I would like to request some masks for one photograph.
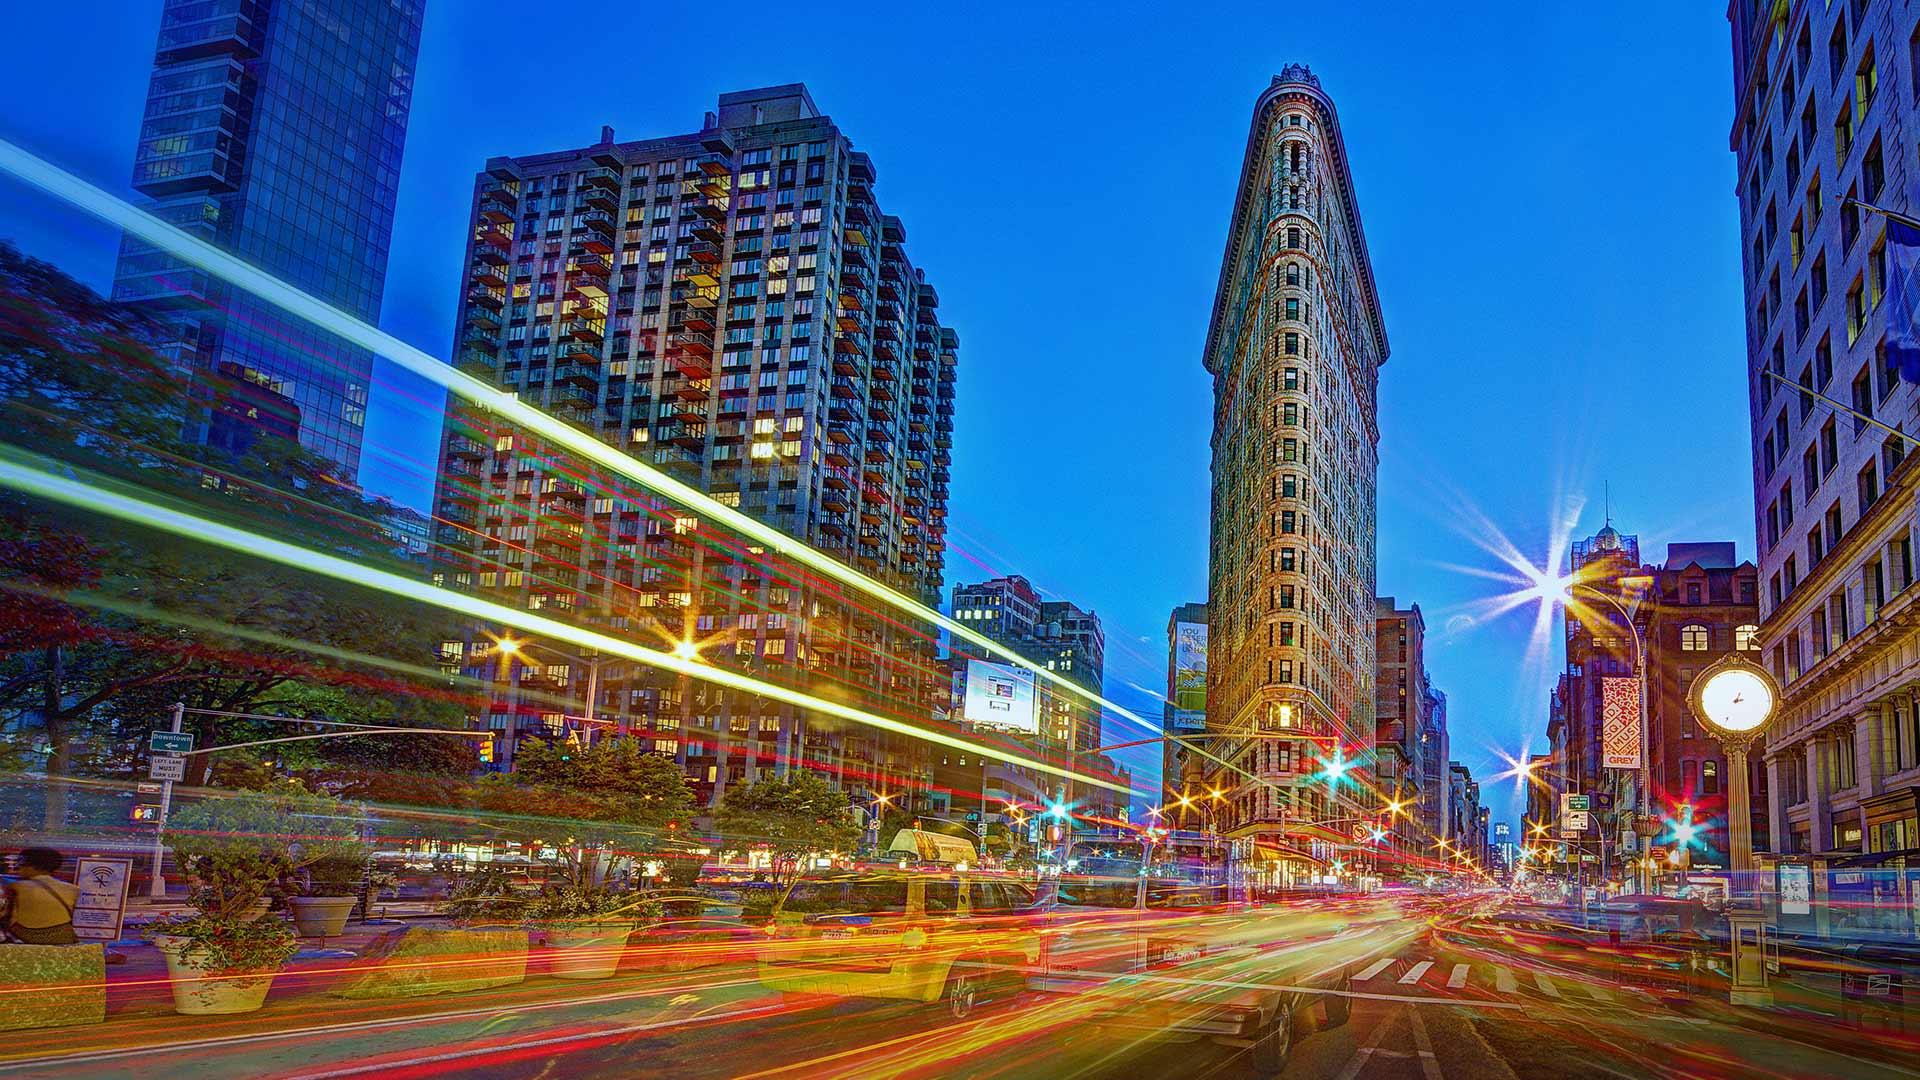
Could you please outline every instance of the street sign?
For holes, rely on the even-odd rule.
[[[191,732],[176,732],[154,731],[151,735],[150,743],[151,749],[155,754],[184,754],[193,750],[196,736]]]
[[[1590,796],[1583,794],[1563,794],[1561,798],[1563,815],[1570,812],[1591,810]]]
[[[154,782],[139,782],[136,786],[136,793],[143,795],[150,795],[162,793],[162,787],[160,783]]]
[[[185,758],[175,755],[163,755],[157,754],[149,760],[149,779],[160,781],[180,781],[184,779],[185,765]]]
[[[1590,827],[1591,820],[1589,811],[1570,811],[1564,818],[1563,826],[1565,830],[1578,834],[1586,832]]]
[[[79,894],[72,911],[71,919],[76,938],[105,941],[117,941],[121,934],[132,861],[128,859],[83,857],[77,860],[76,884]]]

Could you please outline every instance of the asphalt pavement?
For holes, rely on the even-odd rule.
[[[0,1045],[0,1079],[173,1076],[204,1078],[465,1077],[538,1080],[601,1077],[912,1077],[1049,1078],[1225,1077],[1249,1075],[1247,1050],[1203,1042],[1182,1043],[1094,1026],[1074,998],[1023,994],[992,1002],[961,1020],[936,1005],[780,996],[760,987],[752,964],[732,963],[686,972],[637,972],[585,984],[535,975],[524,984],[485,993],[383,1002],[346,1002],[314,992],[276,998],[260,1013],[224,1018],[184,1018],[152,1010],[96,1027],[25,1032]],[[1621,983],[1617,966],[1580,949],[1509,939],[1497,922],[1410,919],[1362,927],[1338,941],[1351,978],[1352,1019],[1328,1030],[1315,1015],[1303,1019],[1286,1076],[1352,1080],[1538,1077],[1917,1077],[1912,1060],[1851,1032],[1814,1040],[1712,1001],[1669,999]],[[1260,980],[1259,967],[1180,969],[1185,977]]]

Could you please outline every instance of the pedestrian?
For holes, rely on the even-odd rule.
[[[80,893],[76,886],[55,876],[65,860],[59,851],[43,847],[30,847],[19,853],[17,876],[5,883],[7,910],[5,933],[12,940],[25,944],[48,945],[66,945],[78,943],[71,920]]]

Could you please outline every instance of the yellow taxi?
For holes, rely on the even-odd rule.
[[[948,869],[874,871],[798,882],[777,907],[756,955],[760,985],[786,994],[944,1002],[954,1019],[966,1018],[980,1005],[1017,995],[1041,952],[1032,890],[1022,882]]]

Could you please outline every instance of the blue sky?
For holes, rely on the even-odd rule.
[[[1023,572],[1048,592],[1098,610],[1108,630],[1108,694],[1155,717],[1163,684],[1167,612],[1206,593],[1210,386],[1199,359],[1253,100],[1286,62],[1310,63],[1339,107],[1394,353],[1382,372],[1379,591],[1423,606],[1432,635],[1428,667],[1450,699],[1455,755],[1482,777],[1499,769],[1498,751],[1542,750],[1551,659],[1531,646],[1532,609],[1488,617],[1495,536],[1542,560],[1552,522],[1573,515],[1583,536],[1601,526],[1601,487],[1610,481],[1614,521],[1657,560],[1670,540],[1736,540],[1743,558],[1753,551],[1726,19],[1714,5],[1625,2],[1607,15],[1524,0],[1415,11],[1413,5],[1320,5],[1310,21],[1248,6],[1183,5],[1176,27],[1161,8],[1084,5],[943,17],[936,8],[810,8],[806,45],[763,43],[754,28],[791,22],[791,12],[736,10],[721,24],[699,5],[598,6],[568,33],[540,29],[517,3],[429,0],[383,320],[389,331],[443,353],[452,333],[467,193],[484,158],[591,144],[606,123],[624,140],[691,130],[722,91],[798,80],[877,164],[881,205],[906,221],[910,256],[927,270],[962,341],[952,504],[953,542],[997,571]],[[0,75],[0,133],[115,190],[125,190],[159,15],[156,0],[25,6],[9,15],[18,48]],[[369,424],[368,487],[420,504],[437,427],[438,394],[383,367]],[[103,288],[110,278],[116,236],[0,180],[0,233]],[[1518,819],[1505,782],[1490,797],[1497,818]],[[1125,721],[1109,721],[1108,742],[1136,736]],[[53,43],[85,40],[85,62]],[[953,574],[986,576],[956,553]],[[1157,772],[1157,751],[1130,760]]]

